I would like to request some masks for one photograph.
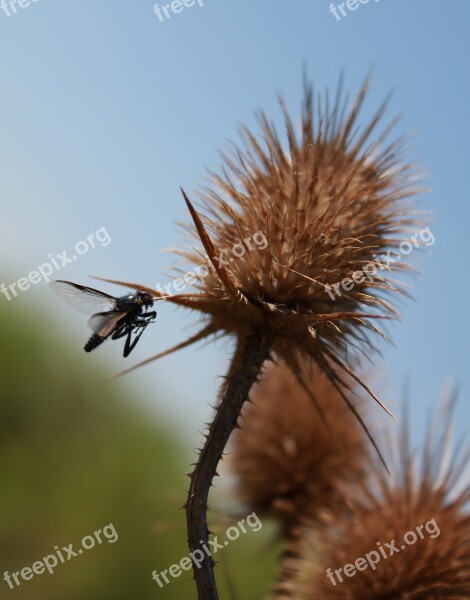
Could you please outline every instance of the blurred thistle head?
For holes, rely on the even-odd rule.
[[[348,510],[324,513],[322,526],[318,529],[318,522],[305,522],[290,550],[291,554],[285,561],[277,598],[292,598],[296,600],[363,600],[371,598],[378,600],[438,600],[445,599],[462,600],[470,597],[470,514],[468,508],[470,490],[464,478],[468,478],[468,452],[452,451],[450,447],[450,409],[445,417],[440,415],[441,426],[435,426],[429,430],[424,450],[418,457],[410,451],[406,429],[400,443],[399,458],[395,465],[393,478],[388,477],[382,470],[376,472],[376,489],[364,488],[362,494],[352,499]]]
[[[236,495],[259,515],[271,515],[278,517],[286,535],[307,515],[313,519],[324,509],[340,503],[345,489],[365,481],[370,459],[369,451],[364,434],[357,421],[327,377],[312,368],[309,384],[311,393],[307,394],[287,367],[281,363],[268,369],[262,381],[255,389],[243,414],[242,428],[233,433],[232,448],[229,454],[230,471],[236,478]],[[318,406],[313,405],[312,396]]]

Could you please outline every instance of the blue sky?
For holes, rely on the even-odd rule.
[[[336,21],[326,0],[236,0],[207,0],[162,22],[153,11],[153,2],[37,0],[9,17],[0,9],[1,93],[0,190],[3,206],[0,228],[0,261],[3,282],[12,282],[104,226],[113,241],[105,247],[98,246],[61,270],[59,277],[93,285],[89,273],[152,284],[170,281],[163,274],[173,258],[160,250],[177,245],[181,237],[175,222],[189,220],[178,189],[181,184],[190,192],[200,185],[206,169],[220,166],[219,150],[235,139],[240,122],[255,127],[254,112],[261,108],[281,125],[276,95],[282,93],[292,114],[298,116],[303,64],[318,90],[336,86],[340,73],[344,70],[346,88],[356,91],[370,69],[374,68],[373,85],[362,117],[367,120],[390,90],[394,90],[388,115],[403,115],[397,133],[413,133],[413,157],[431,173],[427,181],[433,192],[419,197],[419,208],[433,210],[432,230],[437,242],[417,262],[424,276],[413,281],[415,302],[405,303],[402,322],[389,327],[396,347],[382,345],[384,360],[375,361],[382,373],[375,386],[393,406],[407,380],[410,384],[415,437],[421,438],[425,419],[447,380],[459,381],[461,389],[456,415],[456,431],[463,433],[469,420],[468,301],[470,283],[462,264],[468,252],[469,199],[468,194],[469,92],[468,43],[470,3],[460,0],[447,4],[431,0],[371,0]],[[154,407],[196,431],[207,418],[230,353],[230,344],[218,342],[196,351],[189,349],[128,377],[128,383],[141,387]],[[127,362],[120,357],[120,344],[109,344],[93,359],[104,362],[111,372],[174,344],[193,330],[194,317],[167,305],[159,307],[159,318]],[[57,302],[43,282],[13,300],[26,310],[32,302],[42,303],[44,311],[59,314],[61,332],[67,331],[77,347],[77,360],[91,360],[80,350],[88,332],[82,318]]]

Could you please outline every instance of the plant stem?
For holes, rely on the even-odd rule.
[[[193,560],[193,568],[199,600],[219,600],[214,575],[214,560],[204,552],[203,545],[207,546],[209,535],[207,524],[207,502],[210,487],[229,437],[237,425],[243,404],[247,399],[252,386],[258,378],[263,365],[269,354],[270,345],[264,328],[254,332],[240,343],[231,365],[214,419],[210,425],[204,446],[201,450],[194,470],[190,476],[191,484],[186,505],[187,527],[190,552],[199,551],[196,555],[204,557],[198,569]]]

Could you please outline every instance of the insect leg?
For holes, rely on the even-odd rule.
[[[140,338],[148,324],[149,323],[145,323],[145,324],[140,325],[137,330],[141,330],[132,342],[131,344],[131,341],[132,327],[130,328],[127,339],[125,344],[123,356],[126,358],[135,347]]]
[[[136,325],[143,326],[147,327],[146,326],[155,320],[157,313],[154,311],[149,313],[141,315],[140,316],[136,317],[134,322]]]
[[[114,340],[119,339],[123,337],[128,334],[128,324],[124,323],[117,328],[112,335],[111,339]]]

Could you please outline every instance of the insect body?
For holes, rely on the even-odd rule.
[[[157,313],[149,310],[153,305],[154,297],[147,292],[140,291],[120,297],[115,297],[95,289],[70,282],[59,280],[51,283],[50,287],[56,294],[82,313],[91,314],[88,323],[93,332],[84,348],[86,352],[90,352],[100,345],[108,338],[114,339],[126,338],[123,355],[126,358],[135,347],[146,327],[154,321]]]

